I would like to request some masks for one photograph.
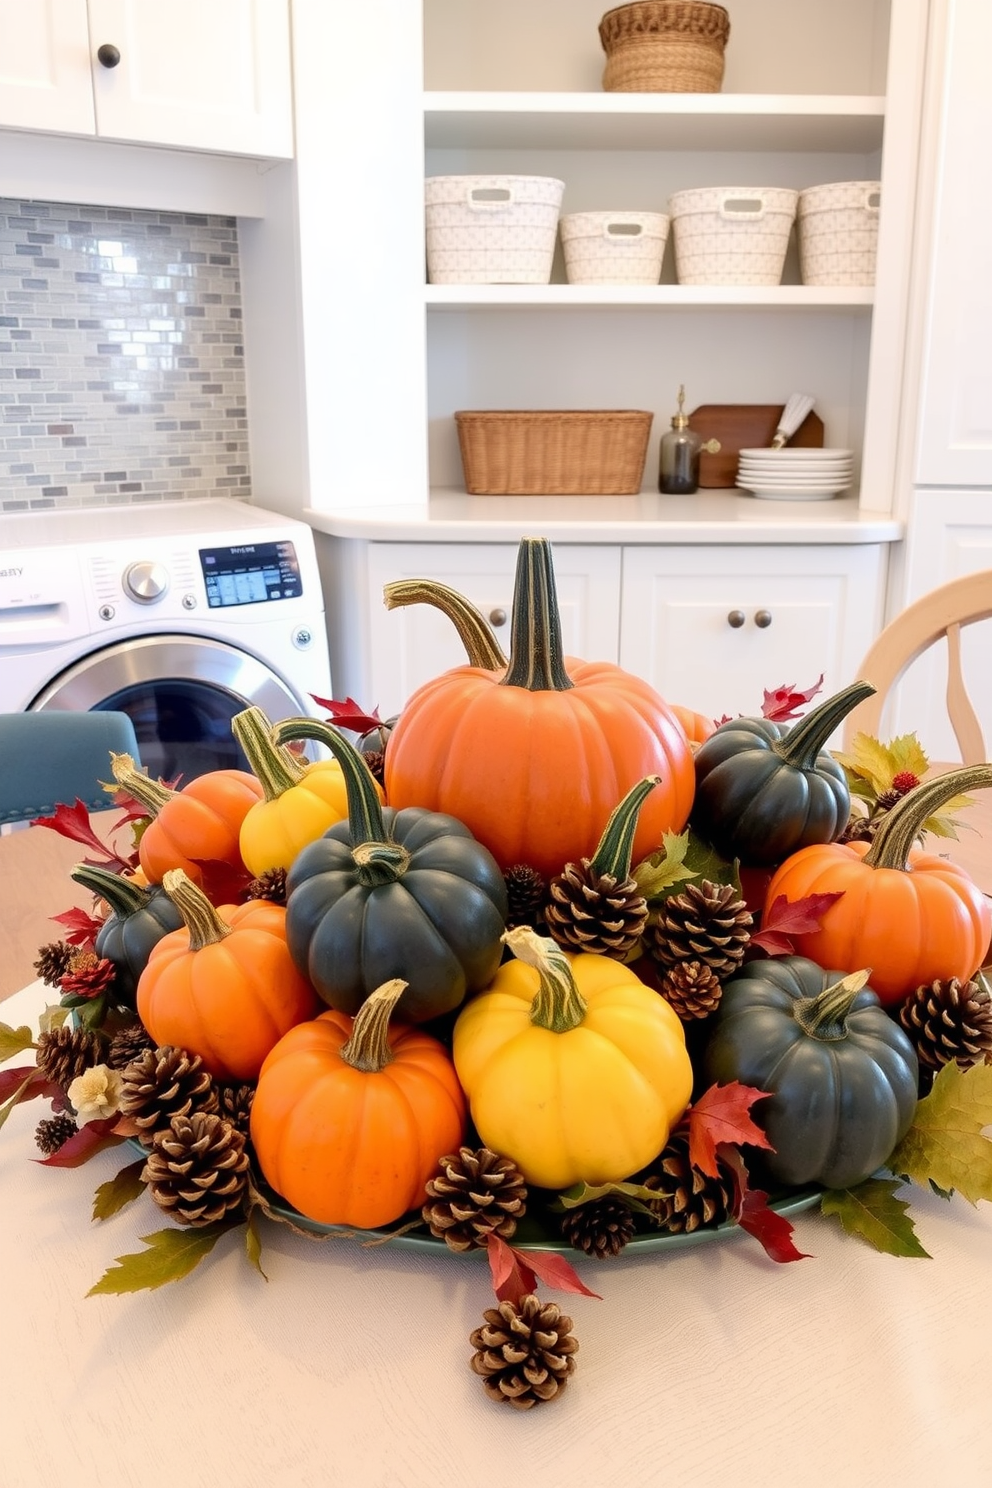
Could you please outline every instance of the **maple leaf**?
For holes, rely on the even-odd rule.
[[[921,1187],[932,1186],[943,1192],[959,1191],[973,1206],[980,1199],[992,1200],[992,1140],[983,1135],[983,1129],[992,1125],[992,1066],[981,1064],[962,1071],[953,1061],[941,1068],[928,1095],[917,1103],[913,1123],[885,1165],[893,1174],[906,1176]]]
[[[768,1093],[734,1081],[726,1085],[712,1085],[687,1112],[690,1163],[706,1175],[719,1178],[718,1149],[728,1145],[745,1144],[772,1150],[764,1131],[754,1123],[749,1114],[751,1106],[758,1100],[767,1098]]]
[[[782,1263],[808,1258],[807,1253],[800,1252],[792,1241],[793,1227],[790,1221],[769,1206],[767,1193],[762,1190],[750,1188],[746,1166],[737,1148],[730,1146],[723,1148],[721,1155],[733,1178],[734,1190],[733,1204],[730,1217],[743,1229],[757,1239],[772,1260]]]
[[[811,700],[822,688],[824,676],[822,672],[818,680],[807,691],[797,690],[794,683],[784,684],[771,691],[764,689],[761,716],[772,721],[785,722],[799,717],[798,706]]]
[[[532,1251],[525,1253],[509,1245],[492,1231],[486,1244],[494,1291],[498,1300],[511,1300],[517,1305],[523,1296],[535,1291],[537,1277],[556,1290],[580,1294],[601,1300],[600,1296],[587,1288],[565,1258],[552,1252]]]
[[[327,699],[311,694],[314,702],[328,710],[331,721],[338,727],[359,734],[363,734],[382,725],[377,705],[370,713],[366,713],[359,704],[349,697],[342,701]]]
[[[822,917],[834,902],[843,895],[843,891],[815,893],[792,902],[783,894],[776,897],[769,909],[762,917],[760,929],[751,936],[749,944],[765,951],[768,956],[796,954],[794,936],[813,933],[820,929]]]
[[[32,820],[31,825],[48,828],[63,836],[82,844],[97,856],[85,861],[101,866],[108,866],[114,871],[121,871],[132,866],[131,861],[122,858],[96,835],[90,823],[90,813],[85,803],[77,796],[74,807],[61,803],[57,804],[53,816],[42,816]]]
[[[741,889],[738,864],[722,858],[690,828],[681,834],[665,833],[661,847],[633,869],[633,875],[648,903],[660,903],[689,879],[705,879],[717,884],[732,884],[739,894]]]
[[[64,939],[71,945],[86,948],[92,947],[96,936],[104,922],[88,914],[85,910],[74,908],[49,918],[63,926],[65,930]]]
[[[838,1218],[846,1233],[861,1238],[878,1251],[896,1256],[930,1258],[916,1236],[914,1225],[908,1214],[908,1203],[893,1196],[903,1185],[897,1179],[872,1178],[850,1189],[825,1191],[821,1199],[821,1213]]]

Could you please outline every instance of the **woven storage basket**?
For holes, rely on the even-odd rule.
[[[847,181],[808,188],[799,194],[797,224],[801,276],[804,283],[810,285],[874,285],[881,187],[878,181]]]
[[[455,414],[467,492],[472,494],[567,495],[637,494],[640,490],[653,413],[636,410],[546,411],[497,411],[462,411]]]
[[[585,212],[564,215],[559,221],[567,281],[574,284],[615,283],[658,284],[669,227],[669,216],[660,213],[623,211],[619,212]]]
[[[425,183],[426,237],[428,278],[431,283],[549,283],[564,183],[552,177],[513,175],[430,176]]]
[[[722,6],[708,3],[692,3],[688,0],[637,0],[607,12],[599,23],[599,36],[607,58],[602,81],[605,91],[719,92],[724,75],[724,52],[730,29],[728,13]]]
[[[772,285],[780,283],[799,192],[788,188],[714,187],[675,192],[669,200],[677,279],[680,284]]]

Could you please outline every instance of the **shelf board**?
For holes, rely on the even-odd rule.
[[[425,300],[428,310],[465,309],[504,309],[517,307],[570,309],[585,308],[655,307],[667,310],[714,307],[722,309],[849,310],[869,312],[874,302],[874,287],[867,286],[820,287],[799,285],[748,286],[732,285],[576,285],[560,284],[538,285],[450,285],[426,285]]]
[[[885,109],[885,97],[870,95],[815,95],[516,92],[451,92],[424,92],[425,143],[428,148],[622,149],[644,150],[836,152],[865,154],[881,149]]]

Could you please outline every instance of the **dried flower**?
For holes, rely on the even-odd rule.
[[[116,1113],[119,1107],[123,1084],[121,1073],[105,1064],[93,1065],[72,1081],[67,1092],[68,1098],[76,1112],[79,1123],[84,1124],[90,1121],[106,1119]]]
[[[112,987],[116,973],[116,965],[107,958],[99,958],[93,952],[79,951],[71,958],[66,972],[60,979],[60,987],[63,994],[88,999],[95,999]]]

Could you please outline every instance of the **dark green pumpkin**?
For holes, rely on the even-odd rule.
[[[399,1016],[421,1024],[459,1007],[467,995],[486,986],[500,965],[507,910],[506,882],[494,857],[457,818],[415,806],[396,811],[380,805],[370,773],[356,750],[332,726],[302,719],[285,721],[273,731],[279,743],[305,737],[323,741],[341,765],[348,792],[349,816],[301,851],[287,874],[286,940],[296,965],[330,1006],[353,1017],[369,995],[385,982],[398,977],[409,983],[397,1007]]]
[[[182,914],[160,885],[144,887],[127,878],[94,865],[81,864],[74,869],[70,877],[106,901],[112,911],[96,936],[94,949],[96,954],[113,962],[116,968],[115,997],[118,1003],[134,1007],[137,983],[155,945],[167,934],[183,926]]]
[[[728,1084],[734,1081],[769,1092],[769,1099],[757,1103],[753,1112],[775,1150],[761,1153],[762,1164],[775,1179],[790,1187],[814,1183],[841,1189],[863,1181],[884,1164],[912,1122],[918,1095],[918,1060],[905,1031],[883,1010],[875,993],[864,982],[868,974],[825,970],[804,957],[786,956],[752,962],[725,983],[714,1025],[701,1061],[706,1083]]]
[[[850,819],[850,795],[843,768],[823,746],[847,713],[876,690],[870,683],[858,682],[827,699],[788,729],[764,717],[740,717],[723,724],[695,751],[696,790],[689,823],[726,859],[755,867],[775,866],[801,847],[835,841]]]

